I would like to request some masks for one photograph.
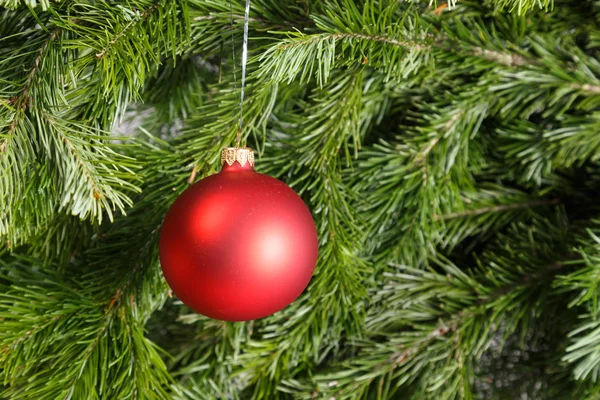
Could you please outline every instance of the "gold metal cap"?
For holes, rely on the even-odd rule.
[[[248,148],[240,148],[231,147],[222,149],[221,160],[222,164],[226,163],[230,166],[237,161],[242,167],[247,163],[254,167],[254,153],[252,149]]]

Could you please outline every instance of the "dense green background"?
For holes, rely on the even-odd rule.
[[[253,0],[250,21],[250,56],[243,139],[257,151],[258,170],[284,180],[302,195],[314,214],[320,236],[320,259],[310,287],[293,305],[267,319],[246,323],[223,323],[198,316],[170,297],[157,260],[157,236],[166,209],[189,184],[217,171],[220,149],[233,143],[237,130],[239,83],[234,87],[233,68],[239,69],[244,4],[225,0],[38,1],[0,0],[0,101],[0,397],[11,399],[286,399],[587,399],[600,398],[600,204],[600,2],[589,0],[464,0],[433,4],[426,1],[366,0]],[[237,47],[237,64],[232,60],[231,35]]]

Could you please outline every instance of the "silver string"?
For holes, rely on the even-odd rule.
[[[233,13],[232,0],[230,0],[230,16],[231,38],[231,44],[233,56],[233,68],[234,86],[234,90],[237,91],[237,87],[236,66],[236,53],[235,49],[234,32],[234,24]]]
[[[250,0],[246,0],[245,14],[244,21],[244,37],[243,41],[242,64],[241,93],[240,108],[240,134],[243,127],[243,109],[245,89],[246,73],[246,68],[248,52],[248,38],[249,22]],[[236,144],[236,147],[239,147],[239,137]]]

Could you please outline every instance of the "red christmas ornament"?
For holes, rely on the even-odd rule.
[[[289,187],[277,179],[254,172],[253,150],[229,148],[222,153],[223,168],[220,173],[207,177],[188,188],[173,204],[166,215],[160,235],[159,252],[163,273],[172,290],[182,302],[197,312],[212,318],[229,321],[242,321],[262,318],[283,309],[297,298],[309,283],[316,263],[318,250],[316,229],[310,212],[299,196]]]

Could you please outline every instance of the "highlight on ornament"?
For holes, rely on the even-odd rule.
[[[222,153],[222,168],[219,173],[202,179],[183,192],[170,208],[164,220],[160,235],[159,254],[163,273],[172,290],[182,302],[197,312],[212,318],[229,321],[243,321],[263,318],[285,308],[301,294],[311,279],[317,259],[318,245],[316,228],[310,212],[298,194],[284,183],[272,177],[254,171],[254,152],[248,148],[225,148]]]

